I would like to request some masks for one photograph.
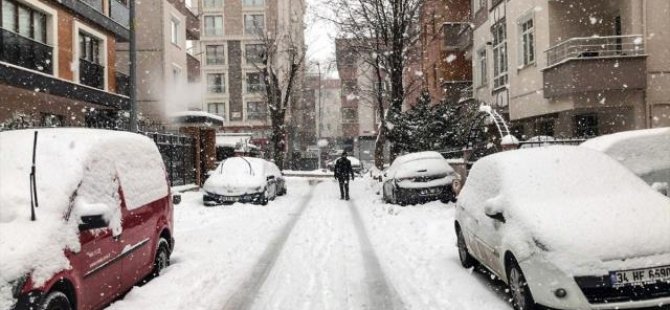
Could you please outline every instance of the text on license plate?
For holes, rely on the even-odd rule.
[[[611,282],[613,286],[634,285],[639,285],[648,283],[663,282],[670,282],[670,266],[664,266],[662,267],[658,267],[642,269],[610,272],[610,276]]]

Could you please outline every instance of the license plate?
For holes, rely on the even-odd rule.
[[[612,285],[616,287],[631,285],[638,285],[649,284],[659,282],[670,282],[670,266],[664,266],[660,267],[657,267],[641,269],[609,272]]]
[[[236,197],[222,197],[223,199],[221,200],[226,201],[236,201],[239,199]]]

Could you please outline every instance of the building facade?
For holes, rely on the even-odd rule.
[[[137,60],[137,84],[136,89],[139,118],[140,129],[155,129],[169,125],[170,115],[200,106],[201,94],[199,61],[194,55],[194,47],[200,35],[200,23],[198,15],[197,1],[157,0],[155,1],[136,1],[136,16],[149,16],[153,18],[138,18],[136,30]],[[128,70],[128,43],[117,45],[118,53],[124,56],[116,58],[119,70]]]
[[[670,49],[670,21],[667,14],[670,9],[670,2],[661,0],[596,0],[592,1],[552,0],[514,1],[500,0],[473,0],[474,41],[473,50],[474,99],[494,106],[510,119],[514,133],[521,137],[544,135],[562,137],[587,137],[620,131],[670,125]]]
[[[125,3],[115,0],[109,1],[81,0],[0,0],[0,129],[35,127],[78,126],[101,127],[114,126],[119,111],[128,109],[129,101],[127,96],[128,78],[116,69],[116,45],[129,40],[128,19],[128,9]]]
[[[227,132],[246,132],[254,134],[255,138],[268,138],[270,133],[270,122],[262,72],[262,61],[267,51],[267,43],[271,40],[277,43],[273,56],[276,62],[272,64],[277,71],[280,85],[286,85],[286,69],[289,65],[289,52],[304,56],[304,31],[303,18],[305,10],[304,0],[203,0],[202,5],[202,33],[197,54],[200,58],[202,69],[202,82],[205,94],[201,104],[201,110],[221,116],[225,120],[223,130]],[[294,98],[298,97],[302,87],[302,76],[294,86]]]
[[[430,92],[433,105],[445,101],[453,104],[458,103],[463,91],[471,87],[472,79],[472,57],[471,50],[472,42],[471,11],[471,0],[427,0],[422,6],[420,14],[421,31],[420,42],[420,51],[418,57],[418,65],[422,82],[420,88]],[[411,105],[415,104],[416,98],[408,103]]]

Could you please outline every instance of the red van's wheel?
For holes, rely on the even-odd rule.
[[[167,240],[162,237],[159,241],[154,262],[154,269],[151,277],[156,277],[160,275],[163,269],[167,268],[170,264],[170,257],[169,244]]]
[[[40,309],[49,310],[71,310],[72,306],[67,296],[63,293],[59,291],[54,291],[49,293],[44,300]]]

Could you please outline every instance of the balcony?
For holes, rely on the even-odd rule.
[[[130,36],[129,29],[129,11],[125,3],[127,1],[119,0],[58,0],[60,4],[92,23],[116,35],[118,41],[123,42],[127,42]]]
[[[444,46],[445,51],[465,51],[468,47],[472,46],[473,40],[473,31],[472,27],[470,23],[464,22],[448,22],[443,24]]]
[[[547,59],[547,67],[543,69],[544,81],[544,97],[548,98],[584,92],[633,89],[646,89],[646,62],[645,45],[641,35],[571,38],[545,51]]]
[[[0,61],[8,63],[28,69],[38,71],[49,74],[53,74],[53,66],[52,61],[53,47],[44,44],[21,36],[13,32],[0,28]]]
[[[130,96],[130,79],[128,75],[118,72],[115,73],[116,87],[116,93],[122,95],[126,96]]]
[[[105,67],[100,65],[83,59],[79,59],[79,78],[81,84],[104,90],[104,79]]]

